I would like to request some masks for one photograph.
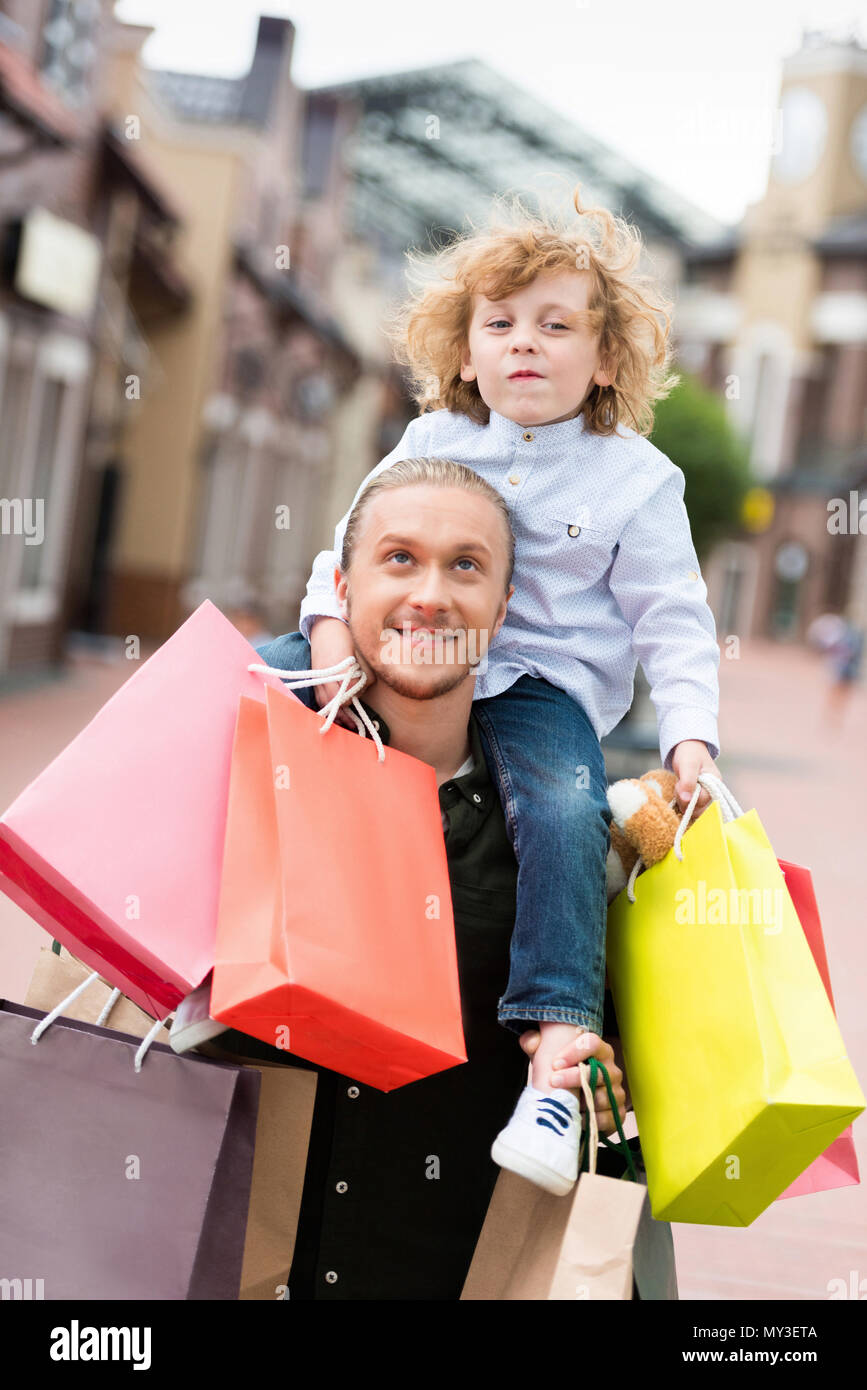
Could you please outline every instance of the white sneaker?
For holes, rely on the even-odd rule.
[[[201,985],[184,999],[178,1007],[170,1028],[169,1041],[172,1048],[176,1053],[182,1054],[228,1030],[228,1025],[209,1018],[212,972]]]
[[[579,1099],[576,1093],[562,1089],[555,1093],[543,1092],[528,1084],[520,1096],[510,1121],[498,1135],[491,1148],[491,1156],[500,1167],[515,1172],[555,1195],[566,1195],[577,1181],[581,1130],[581,1117]]]

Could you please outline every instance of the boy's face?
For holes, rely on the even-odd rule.
[[[422,484],[385,490],[368,503],[354,548],[349,574],[334,571],[336,590],[357,652],[377,680],[411,699],[430,699],[444,694],[467,679],[504,621],[513,586],[505,594],[503,586],[507,557],[503,523],[490,499],[464,489]]]
[[[593,384],[611,385],[610,377],[602,370],[598,350],[598,337],[580,317],[587,309],[591,280],[589,271],[561,271],[541,274],[534,281],[497,302],[475,294],[467,344],[462,357],[461,379],[476,382],[481,396],[490,409],[524,426],[552,424],[576,416]]]

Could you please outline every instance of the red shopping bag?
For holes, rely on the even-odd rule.
[[[263,700],[265,683],[280,688],[280,678],[247,672],[259,654],[214,605],[208,600],[133,674],[59,756],[21,794],[0,819],[0,888],[75,956],[96,970],[148,1013],[161,1019],[201,982],[212,967],[232,744],[240,694]]]
[[[448,868],[434,769],[391,747],[379,763],[373,741],[333,724],[323,735],[319,716],[287,692],[267,688],[265,704],[241,698],[233,753],[210,1016],[260,1039],[386,1092],[466,1061]]]
[[[786,1188],[776,1200],[861,1183],[851,1125]],[[778,859],[786,884],[799,918],[832,1007],[834,1003],[820,918],[810,869]]]

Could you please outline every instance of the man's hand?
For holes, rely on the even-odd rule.
[[[625,1118],[629,1104],[619,1039],[614,1039],[618,1049],[617,1056],[611,1042],[589,1032],[581,1035],[563,1051],[554,1063],[559,1085],[578,1094],[582,1110],[586,1107],[578,1066],[593,1056],[605,1065],[622,1124]],[[601,1070],[597,1075],[597,1084],[594,1099],[599,1130],[606,1134],[616,1132],[617,1127]],[[538,1029],[531,1029],[520,1035],[520,1043],[527,1056],[532,1057],[538,1047],[541,1035]],[[562,1068],[556,1068],[561,1059],[564,1064]]]
[[[678,778],[675,790],[681,812],[685,811],[697,785],[697,776],[699,772],[708,772],[719,778],[720,774],[704,743],[696,740],[683,740],[675,746],[672,756],[672,767]],[[710,803],[711,797],[707,790],[702,788],[691,819],[691,824]]]
[[[322,616],[311,626],[310,637],[311,669],[327,668],[336,664],[352,654],[358,659],[348,626],[340,619]],[[337,679],[313,687],[315,699],[320,708],[336,695],[340,688],[341,681]],[[357,733],[357,727],[343,706],[334,721]],[[368,682],[359,693],[366,700],[373,683],[369,668],[361,662],[362,668],[368,676]]]

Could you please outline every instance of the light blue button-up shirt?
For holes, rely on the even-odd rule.
[[[718,756],[719,648],[683,501],[684,473],[647,439],[622,424],[612,437],[587,431],[583,415],[558,423],[525,427],[491,410],[489,424],[480,425],[462,414],[439,409],[411,420],[398,444],[361,483],[352,505],[372,478],[402,458],[446,457],[471,467],[506,499],[516,540],[514,590],[505,621],[476,677],[474,699],[496,696],[525,674],[544,678],[573,696],[582,706],[600,739],[618,723],[631,705],[637,660],[644,667],[656,711],[662,762],[670,770],[673,747],[685,738],[704,741],[714,759]],[[316,616],[342,617],[333,584],[349,511],[336,526],[334,548],[317,554],[300,611],[300,628],[307,639]]]

